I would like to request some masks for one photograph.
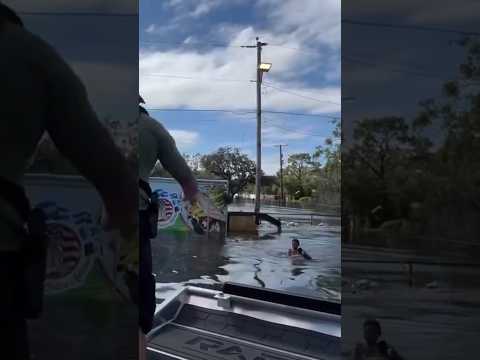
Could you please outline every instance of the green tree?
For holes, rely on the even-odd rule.
[[[312,188],[309,181],[309,175],[311,175],[312,165],[312,158],[310,154],[306,153],[291,154],[288,159],[288,165],[284,172],[284,185],[290,195],[295,199],[299,199],[306,196],[311,196]]]
[[[412,214],[411,209],[420,209],[421,224],[415,232],[443,238],[479,238],[469,225],[477,221],[472,212],[472,208],[480,209],[480,144],[480,96],[478,85],[480,77],[480,45],[477,40],[467,39],[460,43],[466,50],[466,60],[459,68],[459,78],[443,84],[443,96],[437,99],[428,99],[420,103],[419,113],[409,121],[396,117],[387,117],[357,121],[353,136],[353,143],[345,149],[342,158],[343,172],[342,195],[353,215],[366,215],[373,207],[386,200],[395,211],[389,215],[404,218]],[[438,140],[434,146],[426,134],[427,128]]]
[[[198,175],[201,171],[201,161],[202,155],[199,153],[192,154],[188,154],[184,153],[183,156],[188,165],[192,170],[195,175]]]
[[[395,207],[394,203],[401,201],[402,193],[400,189],[407,181],[411,175],[410,162],[415,156],[415,145],[424,141],[417,128],[412,132],[413,127],[408,124],[405,119],[398,117],[382,117],[380,118],[367,118],[356,122],[353,134],[353,144],[343,153],[343,165],[345,169],[343,176],[342,192],[351,206],[358,212],[365,214],[378,205],[382,205],[386,217],[396,217],[404,209],[399,205]]]
[[[340,148],[341,132],[340,121],[336,121],[332,136],[326,139],[324,145],[317,146],[312,156],[312,160],[318,176],[317,192],[333,192],[339,194],[341,189],[341,146]]]
[[[229,182],[229,186],[228,201],[232,201],[234,195],[240,193],[249,183],[253,183],[255,181],[256,165],[254,161],[250,160],[246,154],[241,154],[239,148],[221,147],[214,153],[202,156],[201,161],[201,165],[205,170],[214,175]]]
[[[422,103],[421,119],[426,123],[440,123],[444,132],[444,140],[436,154],[434,161],[435,166],[429,169],[437,179],[438,186],[436,190],[437,203],[431,206],[436,206],[461,202],[463,207],[472,206],[480,212],[480,169],[480,128],[480,95],[478,84],[480,77],[480,42],[473,38],[464,38],[459,43],[466,51],[466,60],[459,66],[459,78],[455,80],[446,82],[443,87],[443,96],[440,101],[431,99]]]
[[[263,175],[261,179],[262,193],[270,195],[277,195],[279,192],[279,184],[280,182],[278,177],[274,175],[273,176],[269,175]]]
[[[384,182],[389,171],[393,167],[397,165],[399,160],[405,152],[406,148],[409,144],[408,127],[406,122],[403,118],[395,117],[384,117],[380,118],[368,118],[357,122],[353,136],[355,143],[349,154],[365,166],[380,182]]]

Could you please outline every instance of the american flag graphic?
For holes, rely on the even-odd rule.
[[[48,231],[49,245],[48,254],[47,277],[49,279],[56,279],[64,277],[70,274],[77,266],[81,260],[82,252],[82,245],[75,231],[62,224],[48,224]]]
[[[160,207],[159,222],[168,222],[172,217],[175,213],[175,208],[171,201],[167,199],[159,199],[160,203]]]

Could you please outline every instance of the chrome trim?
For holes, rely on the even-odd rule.
[[[173,358],[180,360],[189,360],[189,359],[182,357],[181,357],[177,355],[173,355],[163,351],[157,350],[159,349],[152,348],[148,346],[147,345],[147,350],[148,350],[152,352],[158,353],[168,357]]]
[[[217,297],[223,292],[190,286],[181,289],[167,299],[158,307],[157,314],[163,310],[172,300],[179,300],[181,303],[179,310],[186,304],[191,304],[202,308],[228,312],[247,316],[269,322],[313,331],[337,337],[341,337],[341,316],[304,309],[253,299],[227,294],[223,294],[229,297],[230,301],[230,308],[226,308],[219,305]],[[152,330],[152,334],[159,328],[157,328]]]

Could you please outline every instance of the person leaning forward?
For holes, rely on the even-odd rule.
[[[24,237],[22,230],[29,214],[28,203],[23,189],[24,173],[44,132],[48,133],[58,149],[95,187],[101,195],[113,226],[117,227],[125,239],[136,239],[138,216],[137,210],[138,200],[135,177],[122,154],[98,119],[89,102],[85,87],[70,67],[52,47],[24,27],[22,21],[13,10],[0,3],[0,77],[2,84],[0,91],[1,104],[0,109],[0,178],[5,186],[0,194],[0,281],[3,293],[0,299],[0,341],[3,353],[10,359],[29,359],[26,316],[24,308],[19,307],[19,297],[24,286],[19,278],[23,266],[22,249]],[[6,191],[7,187],[15,191]]]

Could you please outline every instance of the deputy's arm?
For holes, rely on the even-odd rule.
[[[198,188],[196,180],[191,170],[186,162],[177,149],[175,141],[165,128],[158,122],[156,122],[156,135],[158,147],[158,158],[165,169],[181,184],[186,198],[190,201],[198,192]]]
[[[45,87],[49,98],[47,130],[58,149],[96,188],[102,197],[113,224],[125,234],[134,229],[137,221],[137,208],[138,198],[136,177],[106,129],[99,121],[89,102],[85,87],[73,71],[51,48],[44,44],[40,49],[40,54],[36,54],[43,62],[45,74]]]

